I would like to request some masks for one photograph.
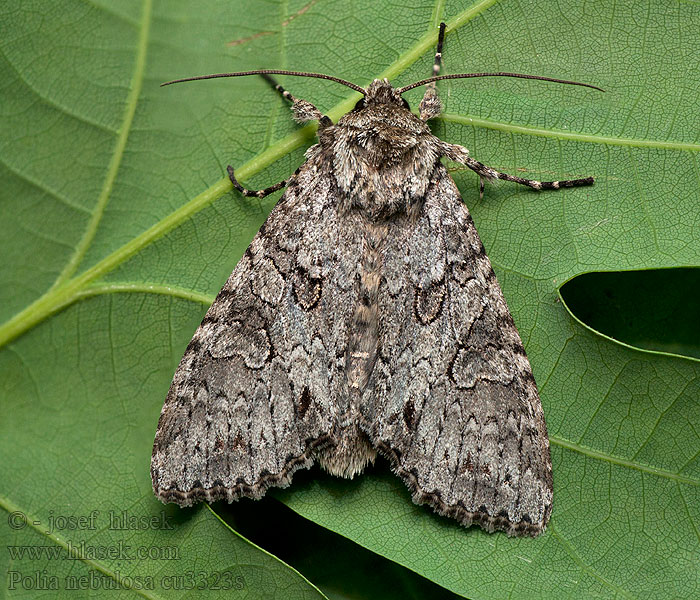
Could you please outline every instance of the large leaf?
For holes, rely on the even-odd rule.
[[[595,175],[595,187],[538,194],[507,183],[489,187],[482,202],[472,173],[455,172],[523,337],[540,388],[553,448],[555,508],[547,533],[539,539],[514,539],[462,527],[412,503],[403,485],[382,467],[352,482],[307,476],[276,496],[304,516],[460,594],[474,598],[529,597],[692,597],[700,592],[700,409],[699,361],[637,350],[596,334],[570,315],[557,297],[560,284],[585,272],[700,266],[697,104],[700,6],[692,2],[568,3],[496,1],[412,3],[410,11],[391,3],[330,1],[166,3],[13,1],[2,5],[0,178],[0,291],[1,503],[9,515],[21,511],[30,523],[21,529],[0,526],[6,544],[65,549],[70,544],[167,548],[153,560],[125,560],[123,556],[57,560],[48,555],[6,558],[9,573],[57,575],[62,589],[68,574],[124,584],[123,596],[169,597],[187,592],[165,590],[163,575],[209,573],[209,594],[231,596],[231,591],[212,589],[212,574],[232,572],[251,597],[318,595],[297,573],[232,532],[207,509],[165,509],[165,523],[126,531],[109,529],[108,513],[158,517],[163,509],[151,495],[148,469],[153,432],[172,373],[202,314],[276,200],[255,203],[232,194],[222,175],[228,162],[251,188],[282,180],[300,164],[314,131],[295,127],[283,102],[256,78],[205,82],[159,90],[158,83],[174,77],[263,66],[328,72],[362,84],[379,75],[405,84],[429,74],[438,20],[448,21],[445,72],[504,70],[581,80],[602,86],[608,93],[536,82],[485,79],[439,84],[447,113],[435,125],[436,135],[468,147],[476,158],[499,169],[545,179]],[[287,87],[337,118],[357,100],[346,88],[318,80],[289,79]],[[87,516],[100,510],[95,526],[50,530],[53,516]],[[153,576],[156,590],[140,590],[137,577]],[[169,547],[178,548],[177,561],[163,558]],[[406,96],[415,107],[420,89]]]

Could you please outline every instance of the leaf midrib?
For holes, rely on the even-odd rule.
[[[70,279],[92,242],[111,191],[123,153],[138,95],[134,95],[133,91],[142,84],[137,80],[143,76],[150,19],[151,0],[147,0],[144,6],[144,14],[139,40],[140,46],[132,80],[132,93],[127,104],[125,118],[95,211],[75,253],[51,288],[44,294],[0,327],[0,347],[7,344],[42,321],[76,301],[81,295],[81,290],[89,283],[120,265],[136,253],[161,237],[232,189],[229,179],[221,180],[169,215],[107,256],[79,275]],[[237,170],[237,176],[245,180],[312,138],[317,128],[313,125],[309,125],[294,132],[271,146]],[[412,64],[429,48],[435,45],[437,38],[437,30],[427,34],[382,73],[381,77],[392,78]],[[449,23],[449,29],[454,30],[493,4],[497,0],[483,0],[472,7],[462,12]],[[354,94],[327,113],[335,121],[351,109],[360,95]],[[139,67],[139,60],[144,63]]]
[[[73,256],[53,286],[43,295],[0,327],[0,348],[52,315],[87,295],[84,289],[88,284],[119,266],[136,253],[162,237],[233,188],[227,179],[222,179],[181,207],[77,276],[71,278],[94,238],[119,168],[135,111],[143,77],[150,21],[151,0],[145,1],[136,62],[124,121],[93,216]],[[581,134],[501,123],[461,115],[445,114],[447,121],[476,125],[508,132],[605,144],[670,148],[678,150],[700,151],[700,144],[627,139],[596,135]],[[310,140],[315,133],[316,125],[309,125],[292,133],[271,146],[237,170],[240,178],[247,179]],[[378,77],[392,79],[404,71],[437,43],[437,30],[427,33]],[[470,8],[465,10],[448,23],[448,33],[455,30],[494,4],[497,0],[483,0]],[[335,121],[350,110],[360,95],[354,94],[329,111],[328,115]]]

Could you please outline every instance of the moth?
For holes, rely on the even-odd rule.
[[[434,82],[444,79],[493,76],[521,77],[597,88],[582,83],[514,73],[439,74],[446,25],[441,24],[432,77],[400,88],[377,78],[367,88],[324,74],[276,70],[214,74],[171,82],[262,74],[289,103],[298,122],[318,121],[318,143],[307,150],[305,163],[288,179],[260,191],[249,191],[238,182],[231,166],[227,168],[233,186],[245,196],[262,197],[286,185],[286,190],[205,315],[177,369],[158,422],[151,463],[153,491],[160,500],[188,506],[196,502],[262,497],[270,486],[288,487],[295,471],[317,463],[333,475],[352,478],[381,454],[408,487],[416,504],[425,504],[467,526],[477,524],[487,531],[502,530],[511,535],[540,535],[552,511],[552,471],[545,419],[530,364],[490,263],[465,204],[441,159],[445,157],[475,171],[480,177],[482,195],[485,180],[505,179],[538,190],[590,185],[594,178],[541,182],[504,174],[473,159],[465,148],[442,141],[431,133],[428,122],[442,111]],[[356,106],[335,124],[310,102],[295,98],[271,78],[272,73],[319,78],[339,83],[363,94]],[[416,117],[401,94],[422,84],[427,86]]]

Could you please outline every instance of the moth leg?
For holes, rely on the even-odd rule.
[[[272,77],[267,74],[260,75],[286,100],[292,103],[291,108],[293,112],[293,117],[297,122],[302,123],[315,120],[319,121],[321,128],[332,124],[332,121],[311,103],[294,97],[291,93],[286,90]]]
[[[267,74],[260,74],[285,100],[291,102],[295,120],[301,123],[315,120],[319,121],[319,129],[329,126],[333,124],[330,118],[322,113],[319,109],[309,102],[294,97],[291,93],[286,90],[273,78]],[[245,196],[262,198],[286,186],[289,182],[290,178],[281,181],[273,185],[261,190],[249,190],[243,187],[235,177],[233,168],[230,164],[227,168],[228,174],[233,186]]]
[[[559,189],[567,187],[576,187],[594,184],[594,178],[592,177],[570,180],[548,181],[542,181],[527,179],[500,172],[470,157],[467,149],[460,146],[449,144],[444,144],[445,156],[454,161],[463,164],[477,173],[480,177],[480,194],[483,198],[483,190],[484,180],[490,180],[499,179],[509,181],[524,185],[536,190],[553,189]]]
[[[426,121],[439,115],[442,111],[442,106],[436,90],[436,83],[432,82],[426,85],[426,90],[423,98],[419,106],[419,111],[421,120]],[[442,54],[442,50],[446,27],[445,23],[441,23],[440,26],[438,41],[432,72],[432,76],[436,76],[440,73]]]
[[[252,196],[262,198],[278,190],[287,185],[289,179],[283,180],[273,185],[261,190],[249,190],[245,188],[239,183],[234,174],[234,170],[232,166],[228,164],[227,171],[230,179],[233,185],[243,196],[250,197]]]

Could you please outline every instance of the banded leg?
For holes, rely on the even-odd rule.
[[[273,185],[261,190],[249,190],[245,188],[239,183],[234,174],[234,170],[232,166],[228,164],[227,171],[230,179],[233,185],[243,196],[250,197],[264,198],[266,196],[286,186],[289,181],[289,178],[281,181]]]
[[[292,104],[291,108],[293,112],[294,118],[297,122],[302,123],[310,121],[317,120],[321,128],[332,125],[332,121],[310,102],[296,98],[289,92],[282,87],[274,78],[267,74],[260,75],[286,100]]]
[[[426,85],[426,90],[423,98],[419,106],[420,119],[426,121],[439,115],[442,111],[442,106],[439,98],[437,94],[436,85],[435,81]],[[442,54],[442,50],[446,27],[445,23],[441,23],[439,33],[437,46],[432,73],[432,76],[436,76],[440,73]]]
[[[292,104],[291,108],[294,114],[294,119],[298,122],[305,122],[315,120],[319,120],[319,129],[333,124],[330,118],[320,112],[313,104],[295,97],[281,86],[274,78],[267,74],[260,75],[286,100]],[[244,196],[262,198],[286,186],[292,177],[281,181],[273,185],[261,190],[248,190],[242,186],[235,176],[233,167],[228,164],[227,169],[228,175],[234,187]]]
[[[449,144],[444,145],[445,155],[452,160],[463,164],[477,173],[480,177],[480,198],[483,198],[484,182],[485,179],[490,180],[499,179],[513,182],[524,185],[536,190],[555,189],[559,189],[567,187],[575,187],[591,185],[595,182],[593,177],[570,180],[548,181],[540,181],[523,178],[500,172],[470,157],[467,149],[460,146]]]

